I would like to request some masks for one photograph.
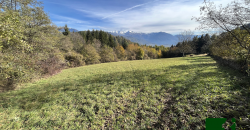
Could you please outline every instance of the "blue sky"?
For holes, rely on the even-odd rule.
[[[108,31],[130,31],[147,33],[154,32],[164,32],[169,33],[174,35],[178,34],[183,31],[189,29],[196,32],[194,33],[199,35],[200,31],[194,29],[200,25],[195,20],[191,20],[192,16],[200,16],[199,6],[201,6],[204,0],[39,0],[43,2],[44,10],[49,15],[52,22],[58,26],[63,26],[67,24],[69,28],[74,28],[80,31],[84,30],[93,29]],[[231,0],[213,0],[217,4],[221,4],[225,5]]]

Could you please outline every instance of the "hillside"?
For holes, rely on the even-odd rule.
[[[209,117],[218,118],[228,118],[223,128],[228,128],[232,123],[229,118],[236,118],[237,130],[241,124],[245,129],[247,127],[250,110],[249,97],[250,91],[248,85],[250,80],[244,77],[238,72],[226,67],[219,66],[211,57],[205,56],[192,57],[146,60],[114,62],[98,64],[68,69],[63,70],[62,72],[55,76],[32,83],[23,84],[20,90],[0,93],[0,129],[102,129],[110,128],[117,129],[191,129],[205,129],[205,119]]]

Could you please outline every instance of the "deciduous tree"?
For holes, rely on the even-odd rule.
[[[248,66],[249,66],[247,71],[250,77],[250,43],[246,41],[246,37],[250,34],[250,28],[246,25],[248,24],[250,19],[249,15],[250,9],[250,5],[249,0],[245,0],[233,1],[225,7],[219,6],[219,8],[216,7],[216,5],[208,0],[204,0],[204,5],[200,7],[201,16],[199,17],[193,17],[196,21],[200,23],[200,26],[196,29],[204,30],[208,30],[221,29],[226,32],[228,32],[231,36],[235,38],[235,40],[239,43],[239,47],[246,50],[246,57],[245,57],[248,62]],[[239,31],[234,31],[235,29],[240,27],[240,28],[245,30],[245,32],[243,33]]]

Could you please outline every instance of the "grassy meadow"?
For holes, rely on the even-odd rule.
[[[0,93],[0,129],[32,129],[36,130],[41,129],[89,129],[93,130],[98,129],[171,129],[186,130],[205,129],[205,118],[227,118],[227,122],[222,127],[227,128],[232,125],[231,118],[236,118],[237,129],[249,128],[250,124],[249,117],[250,119],[250,82],[249,77],[245,77],[240,73],[228,67],[218,65],[215,60],[208,56],[197,56],[195,57],[186,57],[146,60],[126,61],[98,64],[67,69],[54,76],[31,83],[23,84],[18,90]]]

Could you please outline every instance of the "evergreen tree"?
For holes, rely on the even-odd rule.
[[[181,44],[181,42],[178,42],[176,45],[176,47],[179,47]]]
[[[100,40],[101,42],[102,38],[102,29],[101,31],[100,29],[99,34],[98,40]]]
[[[95,32],[95,38],[98,39],[99,39],[99,31],[97,29]]]
[[[96,38],[96,34],[94,28],[91,32],[93,39]]]
[[[91,30],[87,30],[86,34],[87,42],[88,43],[92,43],[93,41],[93,37],[90,31]]]
[[[64,30],[63,35],[68,36],[70,33],[69,28],[68,30],[67,23],[64,28]]]
[[[108,44],[108,40],[107,33],[103,31],[100,31],[99,34],[99,38],[102,44],[102,46],[103,46]]]
[[[116,36],[116,38],[119,44],[122,45],[123,40],[122,37],[118,36]]]
[[[116,44],[115,44],[113,36],[110,34],[109,35],[109,46],[113,48],[114,47],[116,47]]]
[[[204,43],[201,49],[201,52],[204,53],[209,53],[209,47],[211,44],[211,39],[209,35],[210,34],[206,34],[204,38]]]
[[[203,35],[199,38],[198,39],[198,40],[196,44],[196,51],[197,53],[201,53],[201,49],[202,47],[205,43],[204,35]]]
[[[123,48],[126,49],[127,49],[128,45],[128,41],[127,43],[126,39],[123,38],[122,43]]]

